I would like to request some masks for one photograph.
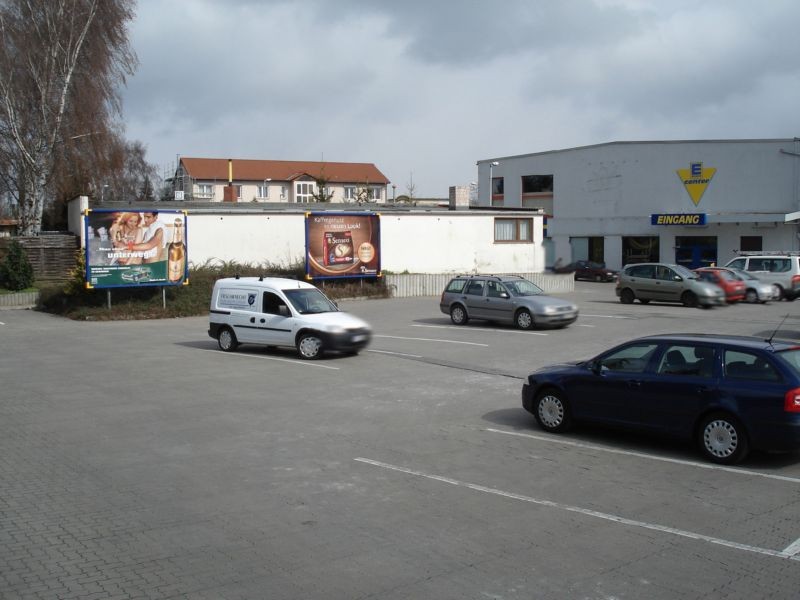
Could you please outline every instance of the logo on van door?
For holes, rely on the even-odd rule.
[[[716,168],[704,168],[701,162],[691,162],[688,169],[679,169],[676,171],[694,204],[697,206],[711,180],[716,172]]]

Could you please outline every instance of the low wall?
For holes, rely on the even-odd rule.
[[[33,308],[37,306],[39,299],[39,291],[34,291],[32,292],[21,292],[5,294],[0,294],[0,309],[7,309],[14,308],[18,309],[23,308]]]
[[[391,291],[392,297],[396,298],[426,296],[437,296],[441,294],[445,286],[455,274],[385,274],[386,285]],[[540,287],[547,293],[566,293],[574,291],[574,274],[534,273],[513,273],[519,275],[531,281]]]

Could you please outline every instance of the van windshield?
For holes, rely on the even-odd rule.
[[[331,312],[337,312],[338,308],[321,292],[317,289],[313,288],[296,288],[283,291],[294,308],[301,314],[311,314]]]

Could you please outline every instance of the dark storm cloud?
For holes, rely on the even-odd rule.
[[[795,107],[800,85],[794,28],[800,20],[800,4],[792,0],[775,0],[755,6],[746,0],[672,0],[665,2],[643,0],[477,1],[285,0],[141,0],[131,36],[142,65],[123,96],[128,135],[145,143],[152,161],[165,164],[177,154],[309,160],[325,159],[375,162],[402,189],[412,176],[420,194],[446,196],[448,186],[473,181],[477,159],[627,139],[790,137],[800,134],[800,117]]]

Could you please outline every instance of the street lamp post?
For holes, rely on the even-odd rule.
[[[497,161],[491,161],[489,164],[489,170],[488,193],[488,206],[492,207],[492,200],[493,178],[493,167],[501,164]]]

